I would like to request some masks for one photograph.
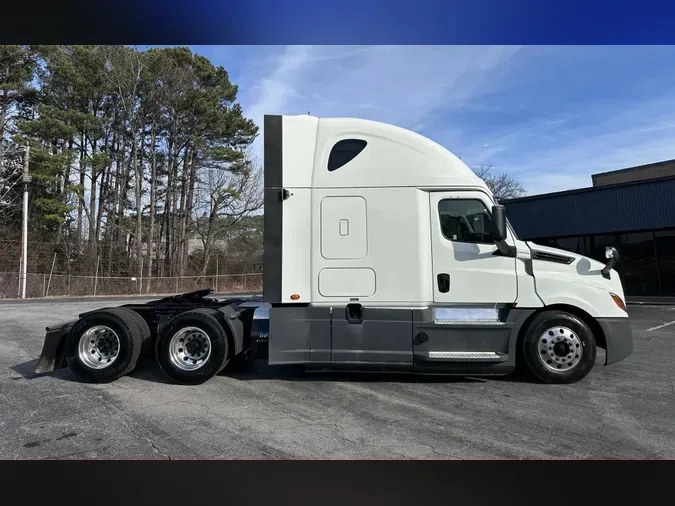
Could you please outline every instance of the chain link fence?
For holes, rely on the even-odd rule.
[[[211,287],[216,293],[245,293],[262,291],[262,273],[250,273],[248,274],[237,274],[198,276],[141,278],[133,277],[111,277],[53,274],[27,274],[26,298],[63,297],[144,295],[168,295],[187,292]],[[0,298],[19,298],[21,290],[21,275],[16,272],[2,272],[0,276]]]

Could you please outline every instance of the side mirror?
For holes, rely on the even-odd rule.
[[[492,208],[492,218],[494,226],[493,235],[495,242],[500,242],[505,240],[507,236],[507,227],[506,223],[505,210],[504,206],[500,205],[493,205]]]
[[[601,271],[602,275],[607,279],[610,279],[610,272],[618,262],[620,258],[618,250],[614,246],[610,246],[605,248],[605,258],[608,260],[605,266]]]
[[[616,247],[612,246],[608,246],[605,250],[605,255],[606,259],[610,262],[614,260],[613,264],[616,264],[619,260],[620,258],[619,253]]]

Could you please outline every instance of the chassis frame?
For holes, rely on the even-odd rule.
[[[230,317],[240,318],[243,323],[243,330],[239,336],[234,336],[236,353],[247,352],[253,347],[258,352],[259,346],[267,344],[267,319],[258,320],[259,324],[254,326],[254,312],[262,303],[259,296],[219,299],[209,297],[212,289],[203,289],[196,291],[170,296],[140,304],[131,303],[118,306],[106,306],[79,314],[78,319],[46,327],[45,338],[42,351],[35,368],[37,374],[47,373],[68,367],[65,355],[65,345],[69,332],[79,318],[112,307],[129,309],[139,314],[147,323],[151,332],[150,346],[143,351],[144,355],[154,354],[154,343],[163,326],[173,317],[184,312],[201,308],[213,308],[221,311]]]

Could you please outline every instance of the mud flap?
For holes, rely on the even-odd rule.
[[[46,328],[46,334],[42,352],[38,360],[35,371],[38,374],[50,372],[67,367],[64,350],[66,338],[70,330],[76,321],[72,321],[61,325]]]

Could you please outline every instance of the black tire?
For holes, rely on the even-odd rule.
[[[75,323],[70,331],[66,340],[65,349],[66,360],[71,371],[81,380],[91,383],[109,383],[131,372],[136,365],[143,346],[144,330],[132,311],[125,308],[112,308],[97,311],[85,316]],[[102,325],[114,331],[119,341],[119,351],[114,361],[104,368],[98,369],[88,366],[80,357],[78,347],[82,336],[87,330],[98,325]]]
[[[222,313],[214,309],[202,308],[182,313],[170,319],[160,332],[155,345],[155,351],[156,359],[161,370],[174,381],[184,384],[200,384],[210,379],[224,369],[229,360],[230,345],[226,331],[222,322]],[[172,337],[186,327],[196,327],[205,333],[210,343],[210,353],[203,363],[199,365],[197,369],[187,370],[177,366],[173,361],[170,349]]]
[[[562,311],[544,311],[534,317],[521,338],[519,349],[519,360],[525,367],[525,372],[542,382],[547,383],[567,384],[576,382],[584,378],[591,370],[595,362],[597,352],[595,338],[589,326],[581,319],[569,313]],[[562,350],[559,355],[555,346],[561,346]],[[574,349],[579,349],[583,352],[579,354]],[[558,339],[563,344],[557,345]],[[557,333],[562,329],[561,336]],[[563,330],[568,328],[571,332]],[[571,338],[568,342],[567,335]],[[566,346],[565,342],[571,343]]]
[[[145,319],[141,315],[135,311],[129,310],[136,323],[138,331],[142,341],[141,352],[141,357],[147,357],[152,355],[154,351],[152,340],[152,334],[149,326]]]

